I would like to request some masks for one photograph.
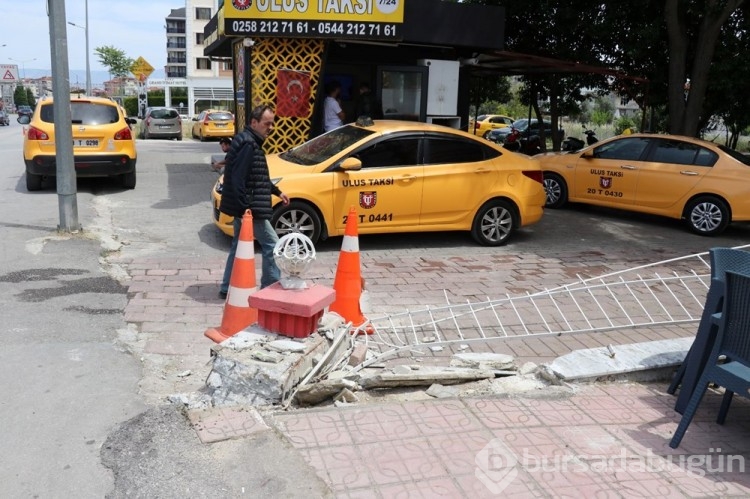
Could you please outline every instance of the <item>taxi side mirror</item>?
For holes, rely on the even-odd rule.
[[[20,124],[25,125],[30,123],[30,116],[26,115],[22,115],[17,118],[17,122]]]
[[[581,154],[581,158],[589,159],[593,159],[594,157],[593,149],[588,149],[590,150],[587,150]]]
[[[339,164],[339,168],[346,171],[357,171],[361,170],[362,166],[361,160],[355,157],[348,157]]]

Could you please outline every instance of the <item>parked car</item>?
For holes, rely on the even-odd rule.
[[[8,115],[6,111],[0,109],[0,125],[5,126],[9,126],[10,124],[10,120]]]
[[[272,225],[280,236],[290,232],[302,232],[315,242],[326,237],[343,235],[350,206],[358,207],[358,231],[362,234],[467,230],[479,244],[493,246],[505,244],[515,229],[538,222],[542,218],[545,196],[539,164],[530,158],[513,153],[466,132],[444,126],[408,121],[376,120],[372,125],[347,124],[282,153],[267,156],[270,175],[291,201],[287,207],[275,197]],[[219,212],[223,175],[212,189],[214,223],[225,233],[232,235],[232,218]]]
[[[17,113],[18,117],[25,116],[29,116],[30,118],[33,114],[33,110],[30,106],[26,105],[21,105],[17,107]]]
[[[477,116],[476,120],[470,119],[469,122],[469,132],[481,137],[486,138],[491,130],[496,129],[509,127],[514,121],[514,119],[507,116],[501,115],[486,114],[484,115]]]
[[[202,142],[210,138],[233,137],[235,133],[235,126],[233,114],[227,111],[205,110],[193,119],[194,123],[192,127],[192,138],[199,138]]]
[[[160,138],[166,138],[182,140],[182,121],[177,110],[173,108],[161,107],[149,107],[146,110],[140,125],[139,137],[143,139]]]
[[[510,127],[502,128],[491,130],[486,138],[491,141],[502,145],[510,134],[513,128],[517,130],[521,133],[521,137],[527,138],[532,135],[539,135],[540,133],[537,119],[531,119],[531,125],[529,126],[529,119],[520,119],[513,122]],[[552,126],[550,121],[543,121],[545,138],[552,138]],[[564,130],[558,130],[558,134],[561,139],[564,137]]]
[[[748,189],[750,182],[750,157],[721,145],[689,137],[670,135],[631,134],[618,136],[594,144],[580,151],[537,156],[544,171],[544,183],[547,197],[546,207],[558,208],[569,202],[577,202],[663,216],[685,221],[690,230],[697,234],[711,236],[719,234],[733,221],[750,221],[750,197]]]
[[[119,177],[124,187],[131,189],[136,186],[136,164],[137,158],[135,138],[131,131],[130,125],[136,123],[135,119],[126,117],[117,102],[107,98],[84,96],[76,98],[71,96],[70,105],[74,163],[76,175],[80,177]],[[56,173],[56,159],[54,117],[54,103],[52,97],[45,97],[38,103],[30,121],[27,117],[18,118],[29,125],[24,136],[23,153],[26,169],[26,186],[29,191],[40,190],[44,177],[54,177]]]

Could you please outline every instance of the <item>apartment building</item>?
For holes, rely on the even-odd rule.
[[[216,13],[221,0],[185,0],[185,7],[173,9],[165,19],[167,62],[164,69],[165,81],[149,81],[151,87],[164,86],[167,106],[181,107],[180,112],[191,117],[198,115],[205,108],[231,109],[234,103],[231,59],[212,59],[204,55],[204,29],[207,23]],[[170,88],[186,86],[188,95],[186,103],[172,102]]]

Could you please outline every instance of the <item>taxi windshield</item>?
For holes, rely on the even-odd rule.
[[[343,126],[330,131],[281,154],[280,157],[286,161],[306,166],[318,164],[323,162],[375,132],[355,126]]]

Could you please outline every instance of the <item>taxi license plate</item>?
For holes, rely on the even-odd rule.
[[[97,139],[73,139],[73,146],[76,147],[99,147],[99,140]]]
[[[227,126],[227,124],[223,123],[217,123],[214,125],[218,128],[222,128]]]

